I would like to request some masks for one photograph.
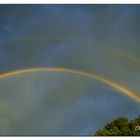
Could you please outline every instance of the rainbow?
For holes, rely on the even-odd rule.
[[[24,36],[19,37],[15,38],[11,38],[4,41],[7,41],[9,44],[9,42],[12,43],[16,43],[20,41],[31,41],[29,42],[37,40],[39,41],[40,39],[40,41],[43,40],[56,41],[61,42],[59,41],[66,42],[79,41],[77,39],[73,38],[63,38],[63,36],[55,36],[55,37],[39,35],[40,36],[26,36],[28,37]],[[82,38],[82,41],[86,42],[87,46],[88,45],[93,43],[92,40],[88,39],[84,40]]]
[[[43,36],[39,35],[41,36],[27,36],[29,37],[21,36],[22,37],[8,39],[7,41],[11,43],[13,42],[24,41],[28,41],[41,40],[45,40],[56,41],[60,42],[59,41],[65,42],[78,41],[74,38],[63,38],[60,36],[53,37],[49,36]],[[99,47],[106,51],[107,52],[108,52],[120,57],[121,58],[134,65],[135,66],[139,67],[140,69],[140,60],[132,55],[117,48],[110,47],[106,47],[98,46],[95,45],[94,47]],[[82,41],[86,42],[87,45],[91,45],[93,42],[91,40],[87,39]]]
[[[104,83],[120,91],[126,95],[132,98],[136,101],[140,103],[140,96],[134,92],[127,88],[115,82],[104,77],[100,76],[96,74],[86,72],[81,70],[77,70],[68,68],[58,67],[35,67],[33,68],[28,68],[16,70],[3,73],[0,74],[0,79],[5,78],[9,76],[12,76],[18,74],[30,72],[41,71],[47,71],[66,72],[76,74],[80,74],[78,75],[84,76],[95,79]]]
[[[107,51],[108,51],[114,54],[115,54],[121,58],[122,58],[128,62],[134,65],[135,66],[140,67],[140,60],[132,55],[128,53],[118,49],[119,48],[115,49],[117,48],[109,48],[108,46]]]
[[[76,41],[76,39],[74,38],[64,38],[64,39],[60,36],[53,37],[49,36],[29,36],[27,37],[23,36],[21,37],[8,39],[7,41],[11,43],[13,42],[24,41],[28,41],[41,40],[45,40],[58,41],[67,42]],[[128,53],[118,49],[118,48],[107,47],[97,46],[98,47],[99,47],[105,50],[106,51],[116,55],[120,57],[121,58],[122,58],[128,62],[131,62],[129,63],[136,65],[134,66],[140,67],[140,60],[132,55]],[[91,45],[93,43],[92,41],[88,39],[87,41],[87,39],[83,41],[86,42],[87,45]],[[95,45],[94,47],[96,47]]]

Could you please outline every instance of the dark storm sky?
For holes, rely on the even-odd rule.
[[[0,72],[24,68],[35,67],[65,67],[73,69],[77,69],[101,75],[133,90],[139,95],[140,93],[140,46],[139,48],[140,41],[140,5],[0,5]],[[19,115],[15,116],[10,115],[13,120],[13,125],[8,130],[12,130],[16,133],[18,129],[30,131],[38,126],[42,134],[45,129],[49,132],[46,134],[88,134],[95,130],[113,118],[123,114],[131,118],[139,114],[139,104],[127,97],[120,98],[118,95],[119,92],[115,91],[106,85],[99,83],[95,80],[91,81],[89,80],[81,81],[84,79],[77,77],[72,79],[70,75],[66,76],[60,74],[57,79],[44,79],[34,80],[40,84],[44,81],[49,85],[40,86],[39,91],[43,97],[47,97],[45,93],[55,93],[47,96],[53,103],[48,102],[46,105],[51,107],[47,111],[52,109],[52,113],[47,117],[47,122],[44,117],[39,127],[40,122],[36,123],[36,117],[31,126],[27,125],[33,120],[28,118],[32,113],[36,107],[32,106],[29,110],[28,107],[32,101],[34,104],[37,100],[39,103],[38,112],[41,107],[41,100],[32,93],[37,93],[34,81],[32,78],[37,76],[31,74],[28,78],[25,74],[25,78],[17,76],[15,80],[11,78],[4,81],[0,78],[1,96],[6,98],[10,103],[8,96],[10,91],[15,98],[10,100],[17,103],[13,105],[18,110],[14,111],[24,114],[18,106],[21,100],[22,108],[24,108],[27,119],[25,122],[26,128],[24,125],[24,117]],[[64,97],[64,92],[67,92],[67,98],[69,98],[70,105],[66,105],[66,108],[60,107],[61,105],[55,111],[54,107],[56,101],[59,105],[62,101],[58,98],[54,98],[57,91],[60,95],[60,97]],[[23,84],[29,77],[29,87],[27,84]],[[66,87],[62,84],[69,81],[71,82]],[[61,75],[65,82],[59,82]],[[30,98],[26,95],[30,90]],[[109,113],[102,118],[101,113],[105,114]],[[28,99],[26,106],[25,104],[24,99]],[[67,122],[64,121],[65,117],[69,118]],[[4,100],[1,104],[4,106],[6,105]],[[51,118],[56,123],[49,122]],[[44,115],[37,116],[38,120]],[[42,109],[39,114],[46,111]],[[23,123],[20,127],[18,121]],[[71,116],[71,111],[76,115]],[[71,100],[71,92],[74,94]],[[113,113],[114,109],[119,111]],[[64,107],[67,102],[63,102]],[[59,116],[57,121],[55,116]],[[48,127],[44,125],[48,123]],[[92,94],[94,91],[95,95]],[[14,81],[12,85],[10,84]]]

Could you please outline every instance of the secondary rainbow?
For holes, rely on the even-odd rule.
[[[112,53],[113,54],[114,54],[120,57],[121,58],[122,58],[128,62],[134,65],[135,66],[139,67],[140,69],[140,60],[131,54],[127,53],[129,52],[125,52],[121,50],[120,51],[117,47],[117,49],[115,48],[109,48],[109,46],[106,50]]]
[[[85,71],[72,69],[68,68],[58,67],[36,67],[32,68],[29,68],[16,70],[3,73],[0,74],[0,79],[5,78],[9,76],[13,76],[17,74],[25,73],[29,72],[42,71],[52,71],[56,72],[54,71],[61,72],[66,72],[76,74],[80,74],[78,75],[84,76],[95,79],[104,83],[120,91],[126,95],[127,95],[132,98],[136,101],[140,103],[140,96],[134,92],[127,88],[115,82],[104,77],[100,76],[96,74],[90,73]]]

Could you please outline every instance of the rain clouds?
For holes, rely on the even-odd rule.
[[[0,70],[1,72],[24,68],[37,67],[64,67],[74,69],[82,70],[104,76],[108,79],[112,80],[134,91],[139,95],[140,93],[140,50],[139,46],[140,42],[140,30],[139,26],[140,22],[140,5],[0,5]],[[139,114],[140,111],[138,103],[109,86],[99,81],[81,76],[66,73],[52,72],[47,72],[28,73],[0,79],[0,94],[1,98],[0,105],[0,114],[1,134],[22,134],[64,135],[87,135],[101,127],[114,118],[123,115],[127,117],[132,118]]]

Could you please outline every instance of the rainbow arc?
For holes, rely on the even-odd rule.
[[[82,76],[84,76],[95,79],[96,80],[101,81],[101,82],[110,86],[118,90],[128,96],[132,98],[136,101],[140,103],[140,96],[138,94],[124,86],[117,83],[111,80],[96,74],[91,73],[80,70],[71,69],[67,68],[57,67],[37,67],[33,68],[29,68],[16,70],[3,73],[0,74],[0,79],[5,78],[9,76],[13,76],[18,74],[30,72],[41,71],[48,71],[61,72],[65,72],[69,73],[78,74]]]

